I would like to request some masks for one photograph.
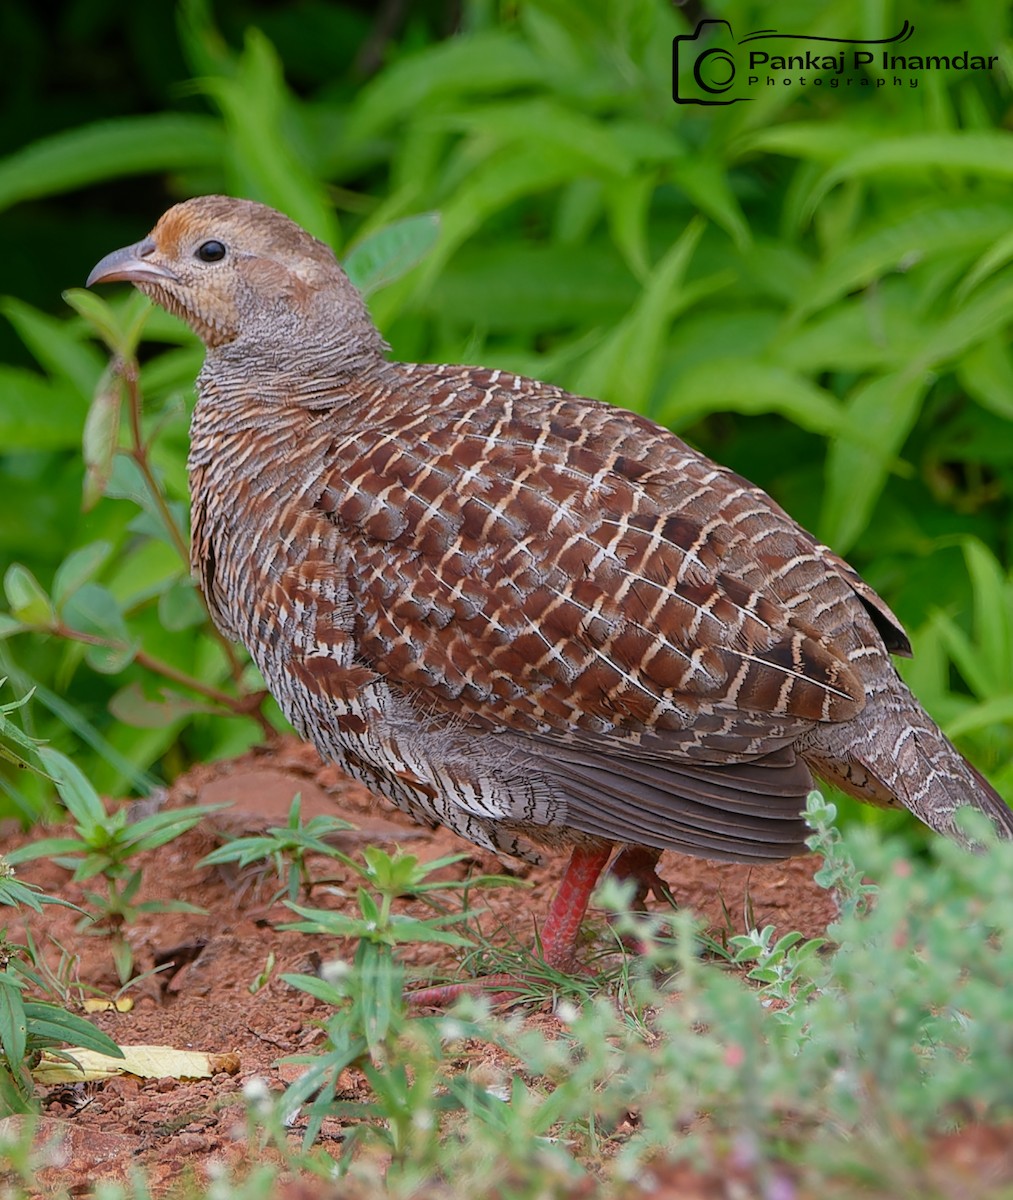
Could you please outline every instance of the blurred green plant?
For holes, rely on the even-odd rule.
[[[530,1198],[580,1188],[597,1175],[609,1194],[676,1157],[712,1164],[729,1156],[760,1185],[780,1177],[803,1194],[850,1194],[861,1184],[874,1196],[908,1195],[925,1170],[925,1139],[964,1123],[1001,1126],[1013,1110],[1007,1067],[1012,1011],[1006,980],[1011,962],[1013,844],[995,843],[987,829],[971,831],[990,845],[978,856],[941,840],[933,844],[932,862],[909,857],[902,844],[859,829],[839,834],[834,806],[813,792],[808,803],[812,847],[826,859],[820,882],[838,896],[840,915],[824,941],[789,932],[775,940],[766,928],[733,939],[738,961],[715,963],[702,955],[695,919],[685,911],[666,916],[663,935],[656,916],[628,919],[645,948],[621,1001],[609,990],[580,1005],[561,999],[550,1025],[491,1015],[485,998],[465,997],[445,1017],[412,1017],[405,1008],[397,947],[432,934],[409,917],[394,927],[391,902],[410,876],[423,880],[427,867],[383,855],[354,915],[300,909],[299,930],[360,938],[355,963],[326,963],[319,975],[283,977],[332,1007],[322,1049],[296,1060],[308,1069],[280,1099],[255,1086],[246,1096],[251,1127],[296,1165],[328,1177],[347,1172],[360,1181],[372,1179],[377,1145],[390,1155],[383,1182],[390,1194],[409,1196],[438,1181],[467,1179],[481,1195],[509,1177],[512,1194]],[[338,1159],[331,1138],[309,1149],[324,1120],[337,1121],[343,1135]],[[292,1155],[292,1125],[306,1128],[302,1154]],[[352,1100],[360,1071],[372,1095]],[[481,1043],[494,1045],[496,1055],[468,1053]],[[957,1196],[944,1182],[933,1194]]]
[[[131,868],[131,859],[140,854],[163,846],[197,824],[206,815],[222,806],[195,806],[161,811],[132,821],[127,804],[109,812],[90,783],[68,758],[44,746],[38,754],[50,776],[54,779],[62,801],[74,823],[75,836],[42,838],[28,843],[6,855],[11,866],[44,857],[71,871],[74,883],[101,876],[106,889],[103,893],[85,892],[88,907],[81,925],[109,938],[113,958],[121,984],[126,984],[133,976],[133,952],[126,932],[139,913],[204,911],[182,900],[153,899],[139,902],[135,899],[142,883],[142,868]]]
[[[7,927],[0,929],[0,1119],[12,1114],[38,1111],[31,1074],[43,1051],[49,1051],[57,1057],[69,1057],[58,1047],[64,1042],[121,1058],[123,1054],[112,1040],[88,1021],[64,1008],[66,996],[47,968],[30,937],[26,945],[8,941]],[[17,879],[13,864],[8,857],[0,856],[0,903],[15,910],[23,905],[39,913],[47,903],[75,907],[44,893],[37,887]],[[27,992],[45,995],[56,994],[62,1003],[27,998]]]
[[[340,5],[260,13],[263,26],[233,40],[230,2],[219,0],[226,37],[203,0],[178,5],[179,72],[192,78],[184,96],[170,94],[164,58],[147,64],[165,111],[120,116],[45,135],[0,159],[0,204],[15,205],[125,176],[168,172],[172,195],[221,190],[274,203],[342,250],[398,358],[474,362],[518,370],[654,415],[760,485],[859,567],[914,631],[918,657],[907,675],[1001,787],[1012,786],[1008,685],[991,650],[1011,618],[1008,588],[982,608],[980,562],[1007,579],[1013,511],[1013,248],[1009,181],[1013,134],[1006,128],[1013,64],[1009,8],[912,0],[904,12],[926,54],[971,44],[999,57],[995,72],[929,72],[913,87],[767,89],[756,102],[709,110],[671,103],[671,38],[691,32],[686,14],[661,0],[530,0],[502,9],[483,0],[465,2],[455,36],[442,39],[428,7],[393,39]],[[185,564],[185,424],[200,348],[177,323],[131,296],[108,305],[71,293],[78,315],[63,321],[12,298],[1,309],[37,368],[0,365],[0,488],[20,498],[0,531],[0,556],[17,562],[0,627],[0,667],[22,691],[36,686],[25,728],[72,752],[102,791],[142,790],[194,760],[238,752],[259,736],[256,673],[212,634]],[[740,30],[777,26],[819,36],[877,38],[891,33],[893,8],[721,0],[708,12]],[[42,783],[0,772],[11,809],[32,817],[45,805]],[[118,243],[138,235],[157,216],[145,191]],[[96,330],[122,364],[109,372],[93,342]],[[958,545],[967,538],[981,546],[971,573]]]
[[[286,895],[290,901],[295,901],[301,893],[308,898],[317,882],[311,874],[308,858],[313,854],[339,858],[346,863],[353,861],[336,851],[333,842],[327,839],[338,833],[355,829],[354,825],[328,814],[319,814],[304,823],[301,811],[301,793],[293,797],[285,826],[270,827],[262,835],[249,835],[233,838],[206,855],[198,865],[207,866],[233,863],[242,868],[263,860],[271,861],[282,887],[270,898],[269,905]]]
[[[57,1057],[70,1058],[60,1047],[66,1043],[121,1058],[123,1054],[112,1039],[84,1018],[48,1001],[27,999],[24,990],[30,986],[41,987],[43,982],[26,955],[26,947],[6,941],[6,928],[0,931],[0,1083],[0,1119],[12,1114],[38,1111],[31,1071],[45,1050]]]
[[[396,950],[406,944],[433,943],[455,946],[468,946],[471,940],[445,927],[468,919],[467,909],[423,920],[393,911],[394,900],[405,897],[427,897],[431,892],[479,888],[512,881],[495,876],[456,882],[431,880],[430,876],[464,856],[452,855],[424,863],[401,850],[392,855],[372,846],[363,850],[363,865],[341,855],[362,881],[357,891],[358,914],[288,904],[301,919],[286,927],[307,933],[357,940],[353,963],[326,963],[320,975],[284,974],[282,980],[334,1007],[335,1012],[325,1025],[326,1041],[323,1054],[292,1057],[290,1062],[307,1064],[307,1069],[285,1095],[282,1127],[305,1105],[307,1124],[304,1145],[308,1148],[316,1139],[327,1116],[353,1117],[342,1160],[347,1167],[360,1140],[378,1141],[401,1169],[418,1154],[420,1140],[430,1143],[439,1135],[436,1114],[456,1105],[440,1098],[434,1086],[435,1059],[431,1055],[403,1054],[407,1030],[425,1028],[409,1020],[404,990],[406,974]],[[334,1099],[340,1074],[353,1065],[363,1072],[376,1098],[374,1102],[354,1103]],[[432,1120],[419,1121],[420,1104]]]

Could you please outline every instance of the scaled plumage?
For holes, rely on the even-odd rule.
[[[954,811],[966,804],[986,812],[1003,835],[1013,837],[1013,817],[1003,801],[947,741],[896,674],[889,653],[909,654],[907,638],[890,610],[844,561],[803,530],[763,492],[643,417],[502,371],[392,363],[364,305],[328,248],[269,207],[222,197],[201,197],[170,208],[146,240],[102,259],[88,283],[126,278],[191,324],[207,345],[191,432],[192,564],[219,628],[247,647],[290,721],[327,757],[424,823],[440,822],[493,851],[528,856],[531,843],[576,845],[583,904],[613,842],[735,861],[773,861],[805,850],[801,812],[814,773],[869,801],[903,805],[936,830],[952,834]],[[568,900],[564,934],[546,948],[561,963],[573,948]]]

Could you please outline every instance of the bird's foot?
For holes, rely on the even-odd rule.
[[[498,973],[463,982],[421,988],[406,992],[403,998],[411,1008],[430,1008],[441,1009],[447,1007],[464,995],[480,996],[487,995],[491,1005],[501,1007],[517,1002],[530,985],[526,978],[502,973]]]
[[[500,972],[457,983],[415,989],[404,993],[404,999],[411,1008],[445,1008],[464,995],[486,996],[493,1007],[506,1007],[534,997],[547,997],[553,988],[551,977],[536,970],[530,973],[520,972],[516,974]],[[571,952],[564,961],[557,961],[555,955],[543,954],[542,961],[547,968],[561,975],[590,976],[591,972],[576,960]]]
[[[609,872],[619,882],[631,881],[635,887],[630,899],[628,911],[632,913],[647,913],[646,900],[652,894],[657,900],[670,902],[670,891],[668,885],[657,873],[656,867],[661,855],[660,851],[638,846],[626,846],[613,862]],[[634,953],[643,954],[646,948],[643,942],[635,937],[622,936],[621,941],[626,949]],[[614,923],[617,913],[609,916],[610,923]]]
[[[541,936],[541,958],[547,966],[562,973],[578,971],[575,954],[577,935],[591,895],[601,872],[608,861],[612,847],[607,843],[597,843],[591,846],[579,846],[575,848],[543,925]],[[406,1001],[413,1007],[445,1007],[463,995],[487,994],[494,1005],[515,1003],[537,985],[536,977],[499,973],[465,982],[417,989],[405,994]]]
[[[667,900],[669,892],[668,884],[657,874],[656,867],[661,855],[661,851],[638,846],[626,846],[617,857],[610,868],[609,874],[620,882],[633,881],[634,889],[629,906],[631,911],[641,912],[646,910],[646,899],[653,894],[657,900]]]

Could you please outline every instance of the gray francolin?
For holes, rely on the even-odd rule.
[[[289,720],[323,755],[424,824],[442,823],[494,852],[531,857],[531,843],[572,848],[571,860],[541,932],[543,955],[552,965],[568,966],[589,896],[616,843],[626,845],[619,873],[647,872],[665,848],[720,861],[767,862],[805,851],[801,813],[815,774],[872,803],[904,806],[933,829],[952,835],[954,811],[967,804],[986,813],[1003,836],[1013,836],[1013,813],[951,745],[898,677],[889,655],[910,653],[905,633],[889,609],[849,565],[796,524],[769,496],[644,417],[495,369],[392,363],[364,303],[327,247],[278,212],[253,202],[208,195],[171,207],[144,240],[104,257],[87,282],[126,280],[191,325],[207,347],[191,429],[192,565],[218,628],[246,646]]]

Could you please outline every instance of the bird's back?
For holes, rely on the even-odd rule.
[[[907,649],[893,615],[849,567],[797,526],[768,496],[643,418],[517,376],[465,368],[387,364],[373,378],[353,380],[309,406],[219,395],[213,377],[205,380],[193,428],[194,558],[217,620],[247,645],[295,726],[402,807],[459,827],[473,839],[515,851],[517,832],[551,841],[561,830],[733,858],[780,857],[802,848],[801,800],[812,781],[803,757],[819,763],[821,733],[862,722],[865,709],[899,684],[886,648]],[[875,773],[852,769],[853,789],[881,802],[893,796]]]

